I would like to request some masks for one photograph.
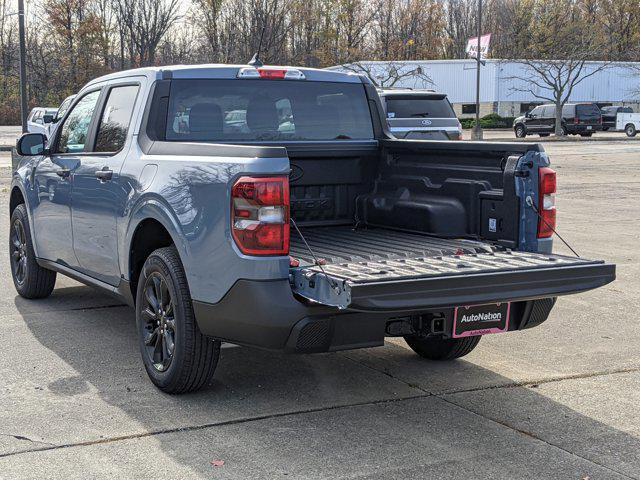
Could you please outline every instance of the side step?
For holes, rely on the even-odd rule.
[[[398,259],[370,262],[331,264],[322,267],[310,266],[291,269],[292,288],[295,293],[311,301],[340,308],[361,311],[407,311],[441,307],[449,307],[506,301],[525,300],[571,294],[593,289],[609,283],[615,279],[615,266],[598,261],[555,255],[525,252],[499,251],[499,252]]]

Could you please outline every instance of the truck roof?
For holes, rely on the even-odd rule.
[[[446,94],[429,89],[418,89],[396,88],[389,89],[385,88],[386,89],[378,89],[378,94],[385,97],[400,96],[405,97],[409,96],[419,98],[428,98],[441,99],[446,97]]]
[[[121,71],[102,76],[88,82],[86,86],[111,80],[136,76],[144,76],[154,79],[167,79],[171,78],[190,79],[203,79],[207,78],[218,79],[235,79],[240,69],[252,67],[248,65],[208,64],[198,64],[196,65],[177,65],[153,67],[146,67]],[[265,65],[259,68],[286,70],[297,70],[303,72],[306,81],[344,82],[349,83],[362,83],[362,76],[352,72],[342,72],[304,67],[288,66]]]

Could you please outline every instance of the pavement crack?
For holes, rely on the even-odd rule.
[[[0,436],[4,436],[6,437],[13,438],[20,441],[26,441],[31,443],[45,445],[50,446],[54,446],[54,444],[47,442],[42,441],[34,440],[28,437],[21,435],[2,433],[0,433]]]
[[[548,446],[559,450],[569,455],[605,469],[631,480],[639,480],[640,477],[635,477],[590,458],[584,456],[566,449],[559,445],[551,442],[531,432],[517,428],[505,422],[492,418],[486,416],[480,413],[466,407],[458,404],[442,396],[436,395],[436,397],[453,407],[461,410],[513,431],[537,441],[541,442]]]
[[[287,417],[291,416],[362,407],[395,403],[426,398],[424,394],[412,395],[399,398],[391,398],[347,404],[312,408],[272,414],[268,414],[245,418],[236,419],[190,426],[156,430],[147,432],[103,438],[88,441],[63,444],[54,444],[42,442],[45,446],[38,448],[27,449],[15,452],[9,452],[0,454],[0,458],[12,457],[23,454],[72,448],[108,444],[123,441],[143,438],[166,434],[198,431],[210,428],[242,424],[253,422]]]
[[[560,382],[568,380],[572,380],[594,378],[605,376],[630,373],[640,372],[640,367],[623,368],[595,372],[589,372],[576,374],[564,375],[553,377],[522,381],[516,381],[509,383],[497,385],[491,385],[466,389],[454,390],[447,390],[434,393],[434,395],[440,397],[444,395],[452,395],[466,393],[479,392],[489,390],[505,388],[514,388]]]
[[[416,383],[409,382],[395,376],[390,372],[376,368],[366,363],[353,358],[347,355],[343,355],[343,357],[359,365],[367,368],[371,370],[376,372],[381,373],[399,382],[404,384],[409,387],[420,391],[427,394],[423,396],[429,396],[433,393],[423,388]]]

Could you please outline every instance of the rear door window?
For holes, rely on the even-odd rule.
[[[446,98],[421,98],[416,96],[396,97],[387,96],[386,99],[388,118],[454,118],[455,114],[450,104]]]
[[[257,79],[174,79],[171,84],[166,133],[166,139],[170,141],[192,140],[201,141],[261,141],[370,139],[374,137],[371,117],[363,84],[335,82],[297,81]]]
[[[137,85],[127,85],[112,88],[109,93],[100,121],[98,128],[96,140],[95,151],[100,152],[116,152],[122,149],[124,145],[134,106],[139,86]]]

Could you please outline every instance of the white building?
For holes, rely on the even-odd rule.
[[[361,62],[365,69],[378,79],[388,79],[389,69],[394,68],[399,72],[398,77],[404,77],[392,86],[419,89],[433,89],[447,94],[458,115],[463,118],[475,116],[476,86],[476,61],[470,60],[445,60],[382,62]],[[505,60],[490,59],[481,67],[480,112],[481,117],[494,112],[506,117],[518,116],[536,105],[549,102],[538,98],[530,92],[522,91],[531,88],[537,94],[548,97],[552,93],[520,79],[531,75],[525,64]],[[595,102],[601,106],[610,105],[629,105],[640,112],[640,63],[612,63],[607,68],[581,81],[574,89],[570,97],[571,102]],[[585,72],[599,67],[603,62],[590,62],[585,65]],[[353,71],[353,69],[337,66],[330,69]],[[423,73],[404,76],[405,72],[412,72],[417,70]]]

